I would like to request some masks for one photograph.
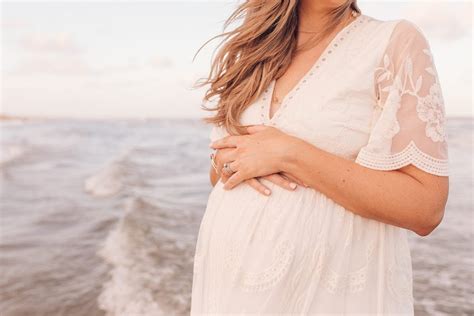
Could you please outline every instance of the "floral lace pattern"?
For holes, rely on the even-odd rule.
[[[383,72],[378,79],[378,84],[386,80],[392,81],[392,85],[387,86],[381,90],[390,92],[391,99],[387,101],[397,109],[401,106],[401,102],[403,94],[409,94],[417,98],[417,102],[416,109],[419,119],[426,123],[426,136],[430,137],[434,142],[445,140],[445,127],[446,121],[444,107],[444,101],[441,89],[436,72],[431,66],[426,68],[425,71],[432,76],[434,81],[430,84],[429,94],[423,97],[419,95],[423,80],[424,74],[420,74],[414,82],[413,63],[411,56],[407,56],[402,65],[403,74],[394,74],[395,70],[392,70],[393,64],[389,55],[385,52],[383,60],[384,64],[382,68]],[[397,134],[399,130],[399,126],[396,118],[394,118],[392,133],[389,133],[391,137]],[[432,63],[432,55],[429,49],[422,49],[423,53],[427,55],[430,59],[430,63]]]
[[[445,141],[446,137],[445,128],[445,122],[446,122],[443,104],[443,99],[439,83],[435,82],[430,88],[430,94],[424,97],[420,97],[420,98],[417,104],[417,111],[420,119],[427,123],[426,128],[426,135],[434,141]]]
[[[446,117],[445,113],[444,100],[429,44],[423,34],[417,26],[403,19],[393,32],[387,48],[384,52],[381,64],[375,69],[376,89],[378,104],[379,118],[374,127],[367,146],[361,149],[356,162],[368,167],[383,170],[390,170],[402,167],[411,163],[424,171],[441,176],[449,176],[447,150]]]

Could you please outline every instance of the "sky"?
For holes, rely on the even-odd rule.
[[[1,84],[0,113],[10,115],[50,117],[103,118],[128,118],[163,117],[196,118],[210,114],[201,109],[202,99],[208,86],[199,88],[192,86],[208,75],[215,50],[222,38],[213,39],[195,56],[201,46],[213,37],[222,33],[224,22],[240,1],[57,1],[1,1],[1,16]],[[383,20],[404,18],[412,21],[420,27],[429,41],[440,80],[448,116],[473,116],[472,89],[472,3],[468,1],[368,1],[358,0],[358,4],[364,14]]]

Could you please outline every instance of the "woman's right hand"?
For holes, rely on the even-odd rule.
[[[286,189],[290,190],[294,190],[298,184],[307,187],[305,184],[298,179],[287,173],[281,172],[268,175],[261,177],[248,179],[244,181],[256,190],[261,193],[265,195],[271,194],[271,190],[260,181],[259,180],[263,178],[268,180]],[[222,171],[224,161],[228,161],[225,156],[234,149],[232,148],[223,148],[216,151],[215,159],[217,169],[221,172],[217,175],[220,176],[222,182],[225,183],[230,176],[223,172]]]

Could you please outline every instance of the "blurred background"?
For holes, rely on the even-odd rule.
[[[221,39],[213,40],[192,60],[199,47],[212,37],[222,32],[223,23],[236,7],[237,1],[9,1],[1,1],[0,197],[0,315],[5,316],[30,315],[189,315],[194,248],[199,226],[211,187],[209,180],[209,127],[200,118],[211,114],[200,109],[205,88],[191,88],[196,80],[208,74],[213,51]],[[448,122],[451,169],[450,197],[443,222],[433,233],[425,237],[410,234],[413,261],[415,306],[417,315],[474,315],[474,238],[473,200],[472,3],[468,1],[359,1],[362,13],[384,20],[405,18],[417,23],[429,39],[444,95]]]

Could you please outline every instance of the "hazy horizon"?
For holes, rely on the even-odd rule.
[[[206,87],[197,89],[191,88],[197,79],[207,76],[214,51],[222,38],[215,39],[206,45],[192,61],[194,55],[205,42],[222,32],[223,23],[235,7],[238,1],[153,1],[131,2],[94,1],[84,2],[75,1],[33,2],[3,1],[1,5],[2,27],[1,35],[2,51],[2,90],[0,114],[12,116],[72,118],[199,118],[209,114],[200,108]],[[472,5],[469,1],[445,2],[409,1],[358,1],[362,13],[383,20],[408,19],[420,26],[430,43],[441,83],[447,117],[472,117]]]

